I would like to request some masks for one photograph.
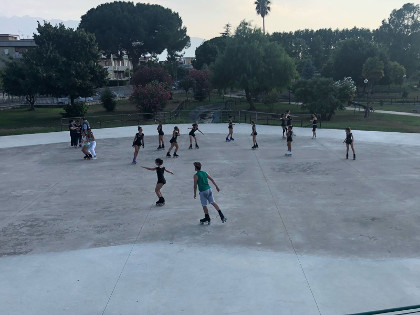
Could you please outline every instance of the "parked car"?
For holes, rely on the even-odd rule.
[[[57,104],[63,105],[67,105],[70,104],[70,99],[67,97],[63,97],[65,98],[58,98],[57,100]]]

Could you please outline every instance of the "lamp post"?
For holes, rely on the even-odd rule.
[[[367,79],[366,78],[363,82],[365,83],[366,99],[366,100],[365,117],[364,115],[365,119],[369,114],[369,93],[368,84],[369,80]]]

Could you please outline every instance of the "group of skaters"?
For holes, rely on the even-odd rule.
[[[84,159],[97,159],[95,150],[96,146],[96,141],[93,133],[88,122],[83,116],[81,125],[79,120],[71,119],[69,123],[69,127],[71,142],[71,147],[78,148],[79,146],[84,154]]]

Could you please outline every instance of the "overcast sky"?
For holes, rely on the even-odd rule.
[[[417,3],[419,1],[399,0],[271,0],[271,12],[266,18],[266,29],[269,33],[285,31],[293,31],[298,29],[341,28],[363,27],[374,29],[381,25],[381,21],[388,18],[393,9],[400,9],[404,3],[411,2]],[[254,25],[262,26],[262,19],[256,15],[255,10],[254,0],[152,0],[147,2],[161,5],[179,13],[190,36],[208,39],[219,35],[225,24],[229,23],[235,28],[241,20],[252,21]],[[91,8],[108,1],[90,0],[12,0],[2,1],[0,16],[10,17],[26,15],[48,19],[77,20]]]

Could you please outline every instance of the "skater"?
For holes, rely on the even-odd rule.
[[[281,124],[283,131],[282,138],[285,138],[285,133],[287,133],[287,129],[286,124],[285,114],[283,113],[282,112],[280,119],[281,120]]]
[[[71,142],[71,147],[75,147],[75,149],[78,145],[77,141],[78,143],[77,127],[75,122],[72,118],[69,123],[69,127]]]
[[[229,120],[228,123],[228,128],[229,132],[226,138],[226,142],[233,141],[234,141],[233,134],[233,126],[236,125],[232,123],[232,120]]]
[[[177,126],[175,126],[173,132],[172,137],[170,141],[171,145],[168,151],[166,156],[169,157],[171,157],[171,155],[170,153],[173,147],[175,147],[175,148],[174,152],[173,157],[177,157],[179,156],[177,153],[179,147],[177,141],[177,137],[180,136],[179,129]]]
[[[317,116],[315,112],[313,115],[312,113],[312,119],[311,119],[313,130],[312,128],[313,134],[312,139],[315,139],[316,137],[317,121]]]
[[[223,224],[227,221],[226,217],[225,217],[217,204],[214,200],[211,188],[208,183],[208,179],[215,185],[217,192],[221,191],[211,176],[205,172],[201,170],[201,162],[193,162],[196,173],[194,176],[194,200],[196,198],[197,185],[199,190],[200,199],[203,209],[205,216],[206,217],[200,220],[200,224],[208,223],[209,225],[211,220],[208,213],[207,203],[209,203],[214,206],[214,207],[218,212]]]
[[[286,117],[287,123],[286,121],[287,127],[288,128],[290,126],[292,126],[292,122],[293,118],[292,118],[290,110],[287,110],[286,113]]]
[[[132,147],[134,147],[135,151],[134,150],[134,155],[133,159],[132,164],[136,164],[138,162],[136,161],[141,145],[144,149],[144,135],[142,131],[142,127],[138,126],[138,133],[136,133],[136,134],[133,141]]]
[[[343,143],[346,143],[346,159],[348,159],[349,146],[351,146],[351,147],[353,154],[353,160],[357,159],[356,158],[356,156],[354,148],[354,138],[350,128],[348,126],[345,130],[346,133],[346,137]]]
[[[252,149],[254,149],[258,148],[258,144],[256,140],[257,133],[256,128],[255,122],[253,121],[251,121],[252,129],[251,135],[253,138],[253,145]]]
[[[287,146],[288,150],[285,155],[287,156],[291,156],[292,155],[292,151],[291,146],[293,139],[292,140],[293,132],[293,126],[289,126],[288,128],[287,135]]]
[[[76,120],[76,133],[77,137],[76,141],[77,141],[79,147],[83,146],[81,145],[82,141],[82,127],[79,120]]]
[[[85,133],[87,136],[87,133],[88,129],[92,129],[90,127],[90,125],[88,121],[85,117],[82,117],[83,124],[82,125],[82,129]]]
[[[192,128],[187,128],[192,130],[189,132],[190,144],[189,149],[192,149],[192,140],[194,137],[195,143],[195,148],[198,149],[199,149],[199,147],[197,143],[197,139],[195,133],[197,131],[198,131],[203,135],[205,134],[198,129],[198,125],[199,124],[195,123],[193,125],[192,123]]]
[[[162,126],[162,124],[159,120],[159,123],[157,129],[159,137],[159,145],[157,149],[160,150],[160,149],[164,149],[164,134]]]
[[[162,206],[165,204],[165,200],[160,190],[162,189],[163,185],[167,184],[164,175],[165,171],[173,175],[174,173],[168,170],[164,167],[162,166],[163,164],[163,160],[159,158],[155,159],[155,163],[157,167],[151,168],[145,167],[143,166],[141,167],[151,171],[156,171],[158,179],[155,189],[155,192],[159,199],[156,203],[157,206]]]
[[[92,154],[92,158],[96,160],[97,159],[95,150],[96,146],[96,141],[93,133],[91,129],[88,129],[87,139],[90,144],[90,153]]]
[[[85,154],[84,159],[88,159],[88,160],[92,158],[92,156],[89,150],[91,145],[89,141],[88,140],[87,134],[83,131],[82,132],[82,139],[81,143],[82,147],[82,152]]]

